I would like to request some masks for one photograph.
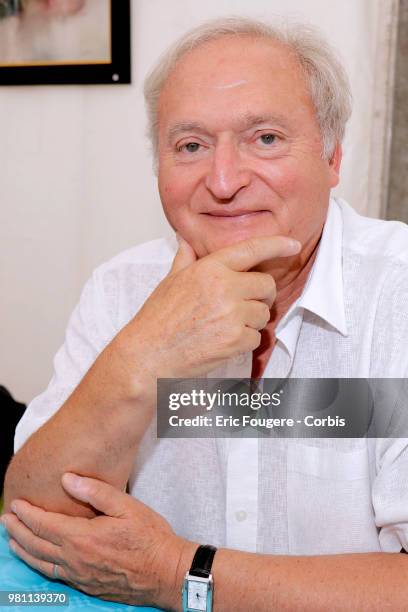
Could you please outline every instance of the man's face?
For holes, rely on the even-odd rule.
[[[314,109],[302,71],[293,55],[282,44],[247,37],[227,37],[207,43],[184,56],[170,75],[161,93],[159,104],[159,189],[165,213],[172,227],[189,242],[199,257],[249,237],[272,235],[285,235],[298,239],[304,247],[315,242],[320,234],[326,215],[330,189],[337,184],[340,148],[333,162],[321,159],[322,140]]]

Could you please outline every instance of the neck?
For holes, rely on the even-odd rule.
[[[263,374],[268,360],[273,350],[276,341],[275,334],[276,326],[303,291],[308,275],[314,263],[321,234],[321,230],[319,234],[310,244],[308,248],[305,245],[300,254],[292,258],[286,258],[286,268],[284,269],[282,265],[282,260],[279,260],[280,269],[267,269],[263,268],[261,272],[268,272],[273,275],[276,283],[277,293],[275,301],[271,309],[271,316],[267,326],[261,331],[261,343],[257,349],[253,352],[253,357],[251,375],[252,378],[260,378]],[[279,262],[276,259],[274,263]]]
[[[274,278],[276,283],[277,293],[275,301],[271,310],[271,318],[269,324],[274,329],[294,302],[298,299],[302,292],[311,269],[315,260],[321,236],[322,229],[317,236],[307,243],[299,254],[293,257],[277,260],[277,265],[258,269],[263,272],[270,273]]]

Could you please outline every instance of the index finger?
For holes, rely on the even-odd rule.
[[[288,237],[282,236],[264,236],[262,237],[251,238],[223,248],[209,255],[208,257],[215,259],[235,271],[247,271],[264,261],[281,257],[287,257],[299,253],[301,249],[301,245],[298,241]]]
[[[71,520],[77,522],[83,519],[72,517],[62,514],[49,512],[31,504],[25,500],[15,500],[12,505],[12,510],[22,523],[23,523],[37,536],[44,540],[47,540],[57,545],[61,545],[64,538],[65,530]]]

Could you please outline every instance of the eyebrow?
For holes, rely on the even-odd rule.
[[[243,132],[262,124],[269,123],[277,125],[286,130],[290,129],[289,128],[287,120],[283,115],[277,114],[271,114],[259,115],[250,113],[246,113],[237,119],[236,123],[239,131]],[[208,134],[209,134],[208,129],[203,124],[192,121],[183,121],[175,124],[169,129],[168,136],[168,143],[170,144],[176,136],[182,135],[180,134],[193,131]]]

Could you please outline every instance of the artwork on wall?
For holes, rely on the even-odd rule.
[[[0,0],[0,85],[55,84],[65,84],[130,83],[130,0]]]

